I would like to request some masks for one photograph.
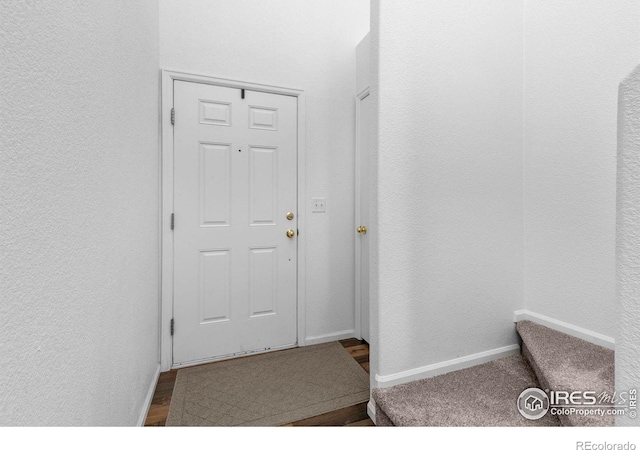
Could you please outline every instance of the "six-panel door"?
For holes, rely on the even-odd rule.
[[[174,312],[175,328],[172,363],[179,365],[242,353],[294,345],[296,341],[296,304],[297,236],[287,237],[287,230],[297,230],[297,101],[295,97],[246,91],[243,99],[239,89],[188,82],[174,81],[174,104],[176,115],[174,130]],[[294,213],[290,221],[287,213]]]

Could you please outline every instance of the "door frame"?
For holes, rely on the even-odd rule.
[[[355,108],[356,113],[355,160],[355,221],[356,227],[363,225],[361,214],[361,197],[363,194],[360,183],[361,179],[360,173],[361,165],[361,153],[362,151],[360,139],[360,127],[361,101],[370,95],[370,87],[368,86],[355,96],[356,103]],[[355,330],[356,337],[362,340],[362,313],[361,272],[361,237],[357,232],[355,236]]]
[[[170,370],[173,366],[173,342],[171,334],[171,320],[173,316],[173,288],[174,284],[173,261],[174,236],[171,227],[171,216],[173,209],[174,170],[173,165],[174,141],[174,129],[171,123],[171,113],[174,103],[174,81],[182,81],[292,96],[297,98],[297,209],[298,213],[297,260],[297,346],[304,346],[306,331],[306,309],[305,282],[306,276],[306,241],[305,232],[306,218],[304,203],[306,193],[305,172],[305,96],[303,90],[254,83],[162,69],[161,73],[160,136],[161,153],[160,182],[160,275],[159,341],[161,371]]]

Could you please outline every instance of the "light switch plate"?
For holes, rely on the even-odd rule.
[[[326,198],[312,198],[312,212],[315,213],[325,213],[326,211]]]

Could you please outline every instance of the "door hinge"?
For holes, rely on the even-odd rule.
[[[245,99],[245,89],[241,89],[241,98],[244,99]]]
[[[170,333],[172,337],[174,334],[174,319],[172,318],[170,322]]]
[[[171,230],[174,230],[175,222],[175,215],[173,212],[171,215],[170,226]]]
[[[171,124],[174,125],[175,123],[175,108],[171,108]]]

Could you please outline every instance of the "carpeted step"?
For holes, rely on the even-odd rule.
[[[516,324],[516,328],[522,339],[522,354],[533,369],[543,389],[558,391],[595,391],[597,395],[604,392],[612,396],[614,392],[614,351],[605,348],[568,335],[529,321],[521,321]],[[614,416],[607,416],[571,414],[559,416],[561,423],[566,426],[614,426]]]
[[[388,388],[376,389],[372,392],[376,407],[376,426],[401,426],[560,426],[556,417],[549,414],[539,420],[532,421],[524,418],[517,409],[516,400],[524,389],[537,386],[535,375],[522,357],[518,355],[430,378],[407,383]]]

